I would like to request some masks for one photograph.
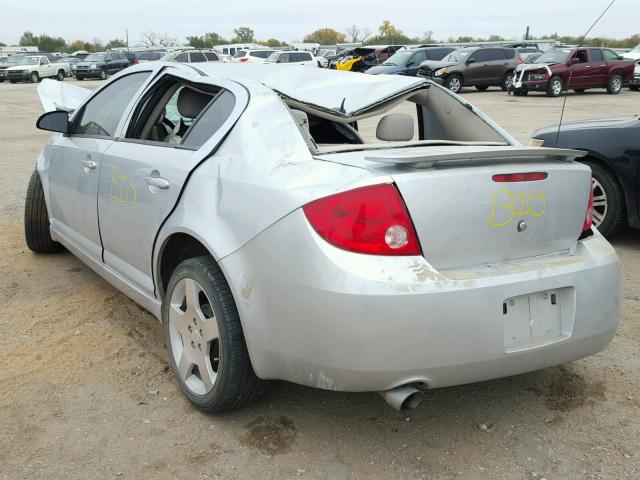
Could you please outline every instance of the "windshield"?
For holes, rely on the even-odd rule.
[[[12,56],[8,58],[7,63],[18,64],[24,63],[23,62],[26,57],[22,55],[20,56]]]
[[[389,66],[403,66],[407,64],[410,59],[411,59],[415,52],[409,51],[399,51],[387,59],[383,64]]]
[[[85,57],[84,61],[88,61],[86,62],[92,61],[97,62],[95,61],[101,62],[105,60],[105,55],[103,54],[90,54],[86,57]]]
[[[25,57],[21,63],[25,65],[37,65],[39,62],[39,57]]]
[[[276,62],[277,59],[279,55],[279,52],[275,52],[270,55],[269,56],[266,60],[268,62]]]
[[[536,63],[541,63],[554,64],[563,63],[567,61],[572,51],[567,49],[565,50],[551,50],[546,52],[539,57],[538,58]]]
[[[445,57],[442,61],[445,62],[463,62],[474,52],[464,49],[460,49],[462,50],[457,50],[452,52]]]

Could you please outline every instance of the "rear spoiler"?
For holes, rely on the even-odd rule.
[[[566,161],[571,161],[577,158],[585,156],[585,151],[555,148],[512,146],[481,146],[459,145],[449,145],[410,149],[376,150],[365,155],[365,160],[380,163],[401,164],[416,168],[428,168],[445,163],[460,163],[479,160],[502,161],[510,161],[515,159],[548,158]]]

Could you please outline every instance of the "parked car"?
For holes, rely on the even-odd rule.
[[[628,52],[624,53],[623,56],[626,59],[637,61],[640,60],[640,45],[638,45]]]
[[[640,60],[638,60],[637,62],[636,60],[636,65],[634,71],[634,77],[629,81],[628,86],[631,90],[637,91],[640,90]]]
[[[412,76],[416,76],[422,62],[429,60],[440,60],[448,54],[455,50],[455,48],[449,47],[427,47],[425,48],[406,49],[400,50],[395,53],[380,65],[367,69],[364,73],[373,74],[391,74]]]
[[[60,81],[64,80],[71,72],[71,65],[67,62],[51,62],[47,56],[37,56],[30,55],[23,57],[17,64],[13,64],[4,70],[4,78],[8,79],[12,84],[21,81],[29,81],[33,83],[37,83],[44,78],[54,78]]]
[[[373,46],[359,47],[342,56],[336,63],[336,69],[346,71],[363,72],[368,69],[383,63],[399,50],[406,48],[398,45],[392,45],[390,46]]]
[[[216,51],[208,49],[192,49],[188,50],[178,50],[169,52],[160,59],[160,61],[168,61],[182,63],[218,62],[221,61],[221,55]]]
[[[640,228],[640,119],[637,115],[632,117],[611,119],[592,120],[562,124],[559,136],[557,125],[537,130],[532,136],[532,143],[551,147],[574,148],[586,151],[587,155],[578,160],[591,168],[593,181],[593,223],[604,236],[614,235],[623,225],[627,224],[635,228]]]
[[[273,54],[277,50],[267,49],[258,49],[254,50],[238,50],[233,57],[233,62],[246,63],[265,63],[268,57]]]
[[[424,77],[429,78],[442,85],[455,93],[459,93],[464,86],[475,86],[478,91],[485,91],[491,86],[499,86],[504,91],[508,90],[513,78],[513,72],[520,61],[518,51],[513,48],[503,48],[499,47],[479,48],[475,47],[458,49],[452,52],[440,61],[427,61],[422,63],[418,75]]]
[[[27,55],[21,54],[16,54],[8,57],[4,63],[0,63],[0,83],[4,82],[6,78],[6,69],[12,66],[15,66],[21,64],[26,56]]]
[[[625,83],[632,80],[634,72],[634,61],[625,60],[612,50],[604,48],[588,47],[586,48],[561,48],[549,50],[539,57],[535,64],[524,64],[517,67],[513,75],[512,90],[515,95],[525,95],[530,91],[536,91],[545,92],[548,96],[557,97],[567,90],[572,89],[578,93],[582,93],[589,88],[606,88],[609,94],[618,94],[622,89]]]
[[[319,67],[320,65],[318,61],[311,52],[305,51],[275,51],[264,61],[268,64],[297,64],[305,66]]]
[[[357,75],[314,68],[279,68],[267,65],[200,64],[198,75],[187,65],[143,64],[130,67],[96,91],[74,96],[65,94],[71,85],[40,84],[39,92],[47,112],[37,121],[38,128],[56,132],[39,156],[26,194],[25,231],[27,247],[36,252],[59,251],[63,246],[162,321],[170,366],[183,393],[199,410],[222,411],[245,404],[261,391],[264,381],[278,379],[335,391],[379,391],[397,410],[416,406],[417,387],[434,388],[518,374],[575,360],[603,350],[616,333],[619,313],[619,268],[615,251],[597,231],[591,229],[589,168],[572,160],[580,151],[523,146],[464,99],[418,77]],[[361,137],[356,120],[377,121],[376,140]],[[418,117],[400,113],[390,113],[396,106]]]
[[[125,54],[116,52],[103,52],[99,53],[91,53],[82,61],[76,64],[75,73],[76,80],[83,80],[87,78],[97,78],[104,80],[109,76],[119,72],[129,66],[129,61]]]
[[[333,54],[328,54],[324,57],[327,59],[329,69],[337,69],[337,64],[342,58],[352,54],[355,49],[348,49],[344,50],[340,50]]]
[[[153,61],[157,61],[163,58],[167,53],[165,50],[145,50],[141,51],[125,52],[124,54],[127,58],[131,66],[132,65],[147,62]]]

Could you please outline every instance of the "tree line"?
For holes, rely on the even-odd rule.
[[[409,37],[387,19],[381,23],[376,32],[371,32],[369,29],[353,25],[341,32],[331,28],[322,28],[309,33],[303,38],[303,42],[333,45],[340,43],[391,44],[460,43],[508,41],[521,41],[521,38],[504,38],[498,35],[492,35],[486,38],[469,36],[450,37],[445,40],[434,40],[434,32],[429,30],[418,37]],[[92,41],[78,40],[67,42],[63,37],[53,37],[46,34],[35,35],[29,31],[25,31],[19,41],[19,46],[36,46],[40,51],[59,52],[70,52],[81,50],[93,52],[126,47],[126,42],[120,38],[114,38],[103,44],[98,38]],[[257,40],[254,30],[246,26],[241,26],[233,30],[234,36],[228,39],[214,31],[186,37],[186,45],[198,48],[210,48],[218,45],[232,43],[256,43],[271,47],[281,47],[290,43],[274,38],[263,40]],[[635,34],[628,37],[619,39],[600,37],[587,38],[582,43],[586,45],[603,46],[614,48],[631,48],[640,44],[640,34]],[[177,37],[155,32],[146,32],[141,35],[140,43],[148,48],[178,46]],[[549,39],[568,44],[579,44],[583,38],[575,36],[563,36],[556,33],[537,37],[541,39]],[[7,46],[0,42],[0,47]]]

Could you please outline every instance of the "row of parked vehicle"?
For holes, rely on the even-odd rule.
[[[519,96],[527,95],[531,91],[543,92],[550,96],[558,96],[569,89],[581,93],[590,88],[606,88],[609,94],[618,94],[625,85],[634,90],[640,90],[640,59],[636,61],[623,58],[611,49],[590,47],[560,47],[544,52],[532,46],[521,45],[512,47],[474,47],[456,48],[440,46],[424,46],[409,49],[399,46],[382,46],[360,47],[343,53],[330,59],[330,67],[340,70],[364,72],[368,74],[390,74],[426,77],[457,93],[464,87],[474,87],[481,92],[495,86]]]

